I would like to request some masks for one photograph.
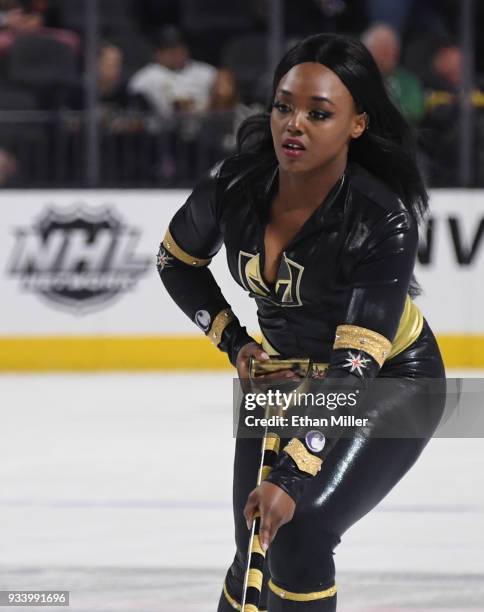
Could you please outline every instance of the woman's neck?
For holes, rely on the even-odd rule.
[[[278,197],[280,210],[288,210],[300,208],[309,209],[313,209],[319,206],[325,199],[333,187],[338,182],[345,171],[347,163],[347,158],[330,166],[323,170],[319,169],[317,172],[300,174],[285,171],[279,167],[279,188]]]

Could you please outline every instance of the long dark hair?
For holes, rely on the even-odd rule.
[[[318,34],[305,39],[289,50],[278,64],[274,75],[271,99],[266,112],[251,116],[242,123],[237,134],[238,154],[257,153],[259,168],[277,163],[270,128],[270,113],[276,90],[281,79],[292,67],[305,62],[316,62],[325,65],[337,75],[352,95],[358,112],[366,112],[369,118],[369,128],[358,138],[351,141],[348,154],[349,159],[358,163],[393,189],[402,200],[405,206],[419,222],[428,210],[428,197],[423,180],[416,161],[416,139],[412,129],[388,96],[381,74],[371,54],[358,39],[336,34]]]

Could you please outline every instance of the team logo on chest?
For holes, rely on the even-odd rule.
[[[255,254],[240,251],[238,264],[240,280],[247,291],[265,298],[278,305],[286,307],[301,306],[300,287],[304,267],[290,259],[283,253],[281,260],[275,285],[275,290],[273,294],[267,285],[263,278],[261,273],[259,253]]]

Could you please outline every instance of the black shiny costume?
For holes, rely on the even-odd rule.
[[[438,425],[444,406],[444,393],[422,403],[421,379],[446,379],[440,351],[429,325],[411,299],[414,288],[413,272],[418,242],[417,222],[394,192],[359,165],[352,162],[320,207],[313,213],[282,254],[276,282],[270,285],[264,278],[264,233],[278,184],[278,169],[273,165],[256,165],[251,155],[227,159],[205,176],[173,219],[158,255],[158,267],[163,283],[175,301],[234,362],[240,348],[252,339],[234,316],[207,267],[224,242],[231,275],[257,301],[259,322],[267,351],[286,357],[310,357],[315,361],[329,364],[324,378],[337,378],[358,385],[376,377],[401,378],[406,384],[389,397],[371,402],[372,425],[376,430],[389,414],[398,414],[400,418],[425,422],[426,431],[432,432]],[[266,581],[261,610],[332,611],[336,609],[334,550],[344,532],[383,499],[419,456],[429,437],[381,438],[329,439],[323,450],[317,451],[304,440],[300,440],[299,456],[284,448],[268,478],[297,500],[294,519],[280,529],[269,550]],[[235,609],[241,597],[249,534],[242,514],[248,495],[255,485],[260,457],[259,439],[237,439],[235,456],[233,498],[237,554],[228,572],[218,610],[222,612]],[[299,460],[301,453],[321,467],[309,474]]]

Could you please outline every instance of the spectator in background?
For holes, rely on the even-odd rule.
[[[16,157],[11,152],[0,146],[0,188],[18,187],[17,181],[18,175],[18,163]]]
[[[101,105],[105,107],[118,109],[127,107],[128,102],[128,95],[126,82],[124,80],[123,67],[124,58],[122,50],[116,45],[109,43],[104,43],[99,50],[98,59],[98,76],[99,98]]]
[[[216,68],[208,64],[191,59],[190,51],[179,30],[171,25],[162,29],[159,35],[157,43],[156,62],[147,65],[134,74],[128,85],[130,93],[143,96],[150,106],[165,118],[172,116],[176,110],[195,112],[205,111],[209,103],[210,93],[216,74]]]
[[[17,15],[21,12],[21,7],[18,0],[0,0],[0,27],[4,27],[8,26],[10,21]]]
[[[101,47],[98,54],[98,98],[103,120],[106,127],[115,132],[130,131],[136,131],[140,129],[140,120],[134,116],[122,115],[120,111],[130,110],[135,111],[145,111],[149,109],[143,97],[129,92],[127,87],[127,83],[124,77],[124,54],[120,47],[110,42],[105,42]]]
[[[240,98],[235,75],[229,68],[222,68],[218,70],[211,89],[210,96],[209,111],[223,111],[232,110],[240,103]]]
[[[256,104],[248,105],[241,102],[237,80],[233,72],[227,68],[222,68],[218,71],[211,89],[210,98],[208,109],[209,113],[204,118],[198,138],[198,173],[200,174],[222,158],[234,153],[236,148],[236,133],[240,124],[250,115],[264,110],[263,106]]]
[[[208,109],[212,114],[221,113],[231,113],[235,122],[234,129],[234,133],[236,132],[240,123],[247,117],[255,112],[263,112],[264,108],[263,105],[257,104],[248,105],[241,102],[239,88],[236,77],[232,70],[225,68],[220,68],[217,73],[211,89]]]
[[[424,136],[421,145],[427,159],[429,182],[433,187],[448,187],[459,186],[459,147],[461,126],[460,121],[461,111],[460,104],[463,76],[462,71],[465,59],[462,49],[451,39],[445,37],[434,40],[427,61],[427,65],[424,64],[422,73],[426,96],[426,111],[422,126]],[[479,74],[476,74],[476,85],[471,95],[471,101],[475,111],[473,137],[474,186],[484,185],[484,167],[482,163],[482,153],[484,141],[484,94]]]
[[[385,24],[376,24],[362,34],[362,41],[371,53],[381,72],[388,92],[396,104],[410,123],[417,124],[422,118],[425,110],[423,90],[418,78],[399,64],[401,52],[400,40],[398,35],[393,28]]]
[[[441,90],[449,92],[457,92],[460,88],[462,77],[462,67],[463,61],[462,52],[459,46],[454,43],[449,39],[442,39],[435,45],[435,49],[431,57],[430,70],[427,81],[425,84],[428,88],[435,90]]]
[[[36,8],[36,4],[24,6],[21,2],[11,2],[6,5],[9,9],[1,13],[0,11],[0,25],[2,28],[0,31],[0,59],[5,56],[12,45],[19,36],[31,34],[39,35],[53,38],[69,47],[78,55],[80,51],[80,39],[78,35],[72,31],[56,28],[45,27],[44,17],[44,13]]]

